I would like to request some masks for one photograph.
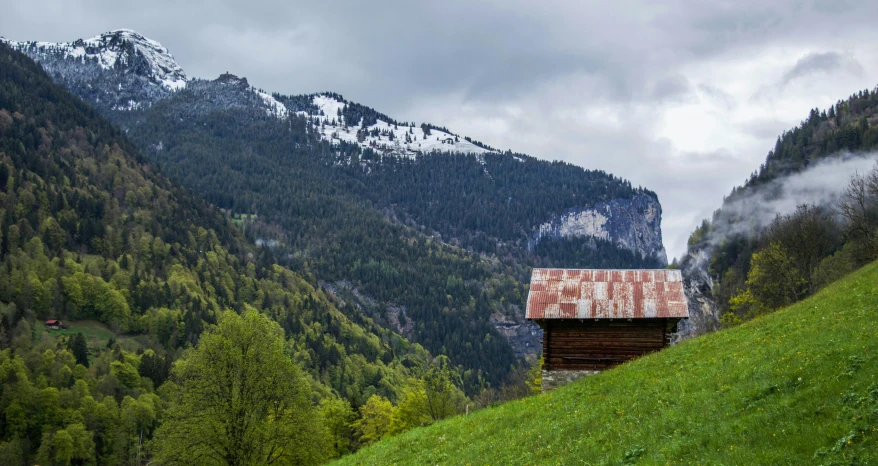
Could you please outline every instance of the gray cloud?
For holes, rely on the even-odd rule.
[[[742,133],[747,135],[757,140],[769,140],[777,138],[785,131],[790,129],[790,122],[772,118],[755,117],[738,125]],[[770,148],[766,146],[766,152]]]
[[[653,83],[650,87],[649,92],[649,99],[658,102],[678,100],[682,99],[684,100],[694,92],[694,88],[686,77],[681,74],[674,74],[662,78]]]
[[[813,165],[801,172],[777,179],[725,204],[722,210],[732,218],[748,218],[746,222],[716,225],[709,238],[710,246],[716,246],[725,238],[731,235],[748,235],[768,225],[779,215],[787,215],[793,213],[800,205],[815,205],[835,210],[842,194],[854,174],[866,174],[875,166],[878,153],[871,152],[864,154],[842,153],[836,158],[829,159]]]
[[[698,90],[713,101],[726,110],[732,110],[737,104],[736,98],[730,94],[717,87],[703,83],[698,86]]]
[[[437,95],[465,90],[467,98],[484,101],[514,98],[561,77],[584,74],[598,77],[595,87],[585,92],[619,100],[662,98],[649,92],[656,71],[700,57],[711,56],[736,45],[756,42],[786,28],[795,33],[818,12],[790,6],[789,2],[775,2],[771,8],[755,1],[734,4],[692,2],[679,8],[658,8],[648,4],[503,1],[474,3],[461,0],[442,2],[275,1],[227,2],[124,2],[94,0],[82,2],[44,1],[42,7],[11,1],[0,24],[9,37],[18,39],[69,40],[119,27],[133,28],[164,43],[193,76],[212,77],[236,65],[247,68],[238,71],[267,88],[291,94],[329,89],[355,95],[358,100],[395,101],[399,96],[426,93]],[[833,16],[820,12],[824,23],[832,23]]]
[[[792,68],[783,75],[782,80],[783,84],[787,84],[794,80],[815,74],[822,73],[829,73],[843,71],[851,73],[860,76],[864,74],[864,70],[861,64],[853,58],[838,52],[832,51],[823,53],[811,53],[799,59]]]
[[[431,121],[499,147],[516,149],[544,159],[562,159],[590,168],[601,168],[657,191],[663,203],[666,245],[670,255],[680,255],[691,229],[761,162],[780,130],[792,127],[815,106],[825,106],[861,88],[875,85],[868,80],[874,58],[853,50],[878,38],[871,19],[878,15],[878,1],[741,0],[736,2],[683,0],[669,4],[645,1],[591,2],[504,0],[427,2],[266,0],[205,2],[86,0],[0,0],[0,34],[18,40],[68,41],[122,27],[134,29],[168,47],[189,76],[212,78],[228,70],[267,90],[290,94],[332,90],[402,120]],[[818,89],[793,89],[837,65],[846,72]],[[771,86],[780,80],[791,84],[760,101],[747,100],[761,86]],[[760,74],[787,55],[803,58],[769,77]],[[712,74],[730,60],[754,66]],[[698,146],[679,138],[705,133]],[[700,110],[681,114],[669,113],[686,105]],[[759,55],[776,49],[771,60]],[[675,128],[674,136],[662,133]]]

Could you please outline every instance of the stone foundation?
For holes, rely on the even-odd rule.
[[[600,370],[552,370],[548,371],[544,369],[542,371],[542,392],[545,393],[559,387],[585,376],[595,375],[601,372]]]

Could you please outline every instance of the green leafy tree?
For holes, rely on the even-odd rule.
[[[400,433],[415,427],[425,426],[460,412],[467,401],[466,397],[459,387],[461,380],[446,356],[439,356],[436,360],[429,364],[419,378],[410,378],[400,394],[398,405],[394,408],[388,434],[393,435]]]
[[[466,397],[453,380],[457,378],[447,356],[438,356],[423,378],[426,398],[426,410],[434,422],[458,413],[462,410]]]
[[[173,375],[181,387],[179,400],[168,412],[164,423],[157,432],[153,446],[156,460],[162,464],[193,464],[237,466],[275,464],[316,464],[324,460],[327,447],[319,413],[311,403],[309,387],[299,368],[291,360],[279,325],[253,310],[240,315],[227,310],[220,316],[219,323],[205,332],[191,354],[175,365]]]
[[[39,464],[54,465],[86,464],[94,458],[94,447],[93,434],[87,430],[83,424],[76,423],[68,426],[64,429],[59,430],[53,434],[49,433],[44,434],[37,457]]]
[[[528,387],[531,394],[540,394],[542,391],[542,368],[544,361],[542,354],[540,357],[528,371],[527,378],[525,381],[526,386]]]
[[[737,296],[732,299],[733,305],[746,305],[750,317],[765,310],[773,310],[793,303],[805,295],[807,288],[807,282],[803,275],[796,266],[790,254],[778,242],[773,242],[752,257],[751,268],[746,282],[747,290],[742,294],[750,296]]]
[[[356,430],[362,443],[367,444],[373,443],[379,440],[390,432],[391,425],[395,408],[393,406],[390,401],[378,395],[372,395],[363,406],[360,407],[360,418],[353,424]]]
[[[412,379],[402,392],[398,403],[394,411],[390,428],[390,434],[395,434],[400,433],[412,428],[431,424],[433,420],[430,415],[427,405],[427,394],[423,380],[417,379]]]
[[[140,376],[136,368],[129,363],[120,361],[113,361],[110,366],[111,374],[115,376],[121,384],[128,388],[135,388],[139,386],[140,382]]]
[[[323,400],[320,406],[323,419],[333,457],[339,457],[351,451],[353,435],[352,423],[356,417],[356,415],[349,402],[343,399],[335,398],[328,398]]]
[[[843,248],[832,255],[823,259],[815,270],[813,285],[817,290],[835,281],[856,269],[857,262],[855,257],[857,245],[853,243],[847,243]]]

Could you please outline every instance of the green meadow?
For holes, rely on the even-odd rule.
[[[90,361],[97,350],[104,347],[111,338],[118,338],[112,330],[102,323],[94,320],[84,320],[80,321],[63,321],[65,328],[56,330],[47,328],[43,322],[38,322],[35,327],[35,331],[38,341],[43,333],[51,337],[56,338],[64,336],[68,337],[82,332],[92,355],[89,357]]]
[[[739,326],[678,344],[668,349],[545,394],[460,416],[382,441],[340,460],[339,465],[446,464],[477,465],[548,464],[568,465],[683,464],[737,465],[878,464],[878,263],[874,263],[834,283],[807,300]]]

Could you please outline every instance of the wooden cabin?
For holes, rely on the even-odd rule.
[[[57,330],[60,329],[64,328],[63,323],[59,320],[46,320],[45,322],[45,326],[49,329]]]
[[[527,305],[526,318],[535,322],[543,329],[543,390],[549,390],[580,377],[597,373],[643,355],[660,350],[668,345],[679,321],[689,316],[680,270],[590,270],[568,269],[533,269]]]

